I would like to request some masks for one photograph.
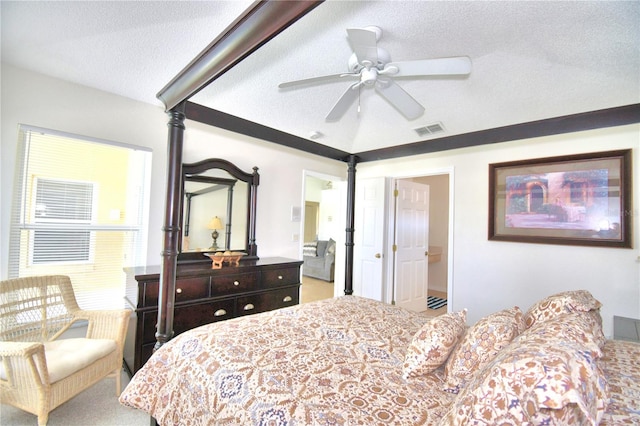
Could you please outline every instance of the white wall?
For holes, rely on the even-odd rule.
[[[154,106],[2,64],[1,75],[1,125],[0,220],[0,279],[7,279],[10,211],[17,139],[17,127],[20,123],[151,148],[153,153],[147,264],[159,264],[161,247],[166,183],[167,124],[168,118],[161,106]],[[186,121],[183,162],[194,162],[210,157],[225,158],[247,172],[258,166],[261,177],[258,193],[257,236],[258,252],[261,257],[276,256],[300,258],[299,242],[292,242],[291,234],[299,233],[300,222],[291,222],[291,206],[301,206],[302,200],[303,170],[310,170],[338,176],[346,176],[346,165],[342,163],[193,122]]]
[[[469,148],[358,165],[358,178],[385,176],[398,177],[428,174],[430,170],[452,167],[454,172],[453,270],[450,279],[449,293],[453,300],[452,310],[469,309],[467,322],[472,323],[491,312],[515,305],[525,310],[535,301],[549,294],[572,289],[587,289],[603,303],[602,313],[605,335],[612,335],[612,315],[640,318],[640,267],[639,258],[640,231],[638,209],[640,177],[640,124]],[[488,164],[532,158],[622,149],[634,148],[634,166],[633,179],[635,183],[632,220],[634,249],[625,249],[553,245],[490,241],[487,237],[488,211]]]

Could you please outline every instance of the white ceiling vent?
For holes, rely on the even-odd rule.
[[[438,133],[444,132],[445,130],[441,122],[438,122],[430,124],[417,128],[414,129],[419,136],[422,137]]]

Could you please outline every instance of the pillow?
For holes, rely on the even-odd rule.
[[[604,346],[605,342],[605,338],[602,329],[602,321],[598,310],[586,312],[576,312],[560,315],[552,319],[542,322],[538,322],[533,325],[517,338],[521,342],[535,340],[541,341],[553,339],[559,339],[579,343],[583,345],[589,350],[601,356],[602,354],[601,350]]]
[[[315,242],[305,242],[303,245],[303,256],[306,256],[317,257],[317,241],[313,241]]]
[[[318,240],[317,243],[317,256],[320,257],[324,257],[327,247],[328,241],[324,240]]]
[[[602,371],[596,361],[596,356],[580,344],[557,339],[544,342],[514,342],[497,355],[495,359],[476,374],[456,398],[451,408],[441,421],[441,425],[484,424],[526,424],[537,425],[598,424],[604,415],[609,397],[607,384]]]
[[[333,239],[329,239],[329,241],[327,245],[326,252],[327,255],[331,255],[335,254],[336,244],[336,243]]]
[[[531,306],[524,316],[525,325],[528,328],[538,321],[545,321],[562,314],[581,311],[586,312],[598,309],[602,306],[600,302],[593,297],[590,292],[583,290],[576,290],[574,291],[567,291],[550,296],[543,299]]]
[[[459,345],[454,349],[445,366],[445,391],[457,393],[467,380],[480,369],[488,363],[524,329],[523,314],[519,307],[515,307],[497,312],[485,317],[480,320],[466,332]]]
[[[403,377],[406,379],[410,377],[415,377],[427,374],[436,369],[444,363],[466,329],[466,309],[459,312],[449,313],[438,316],[427,322],[414,336],[407,350],[403,366]]]

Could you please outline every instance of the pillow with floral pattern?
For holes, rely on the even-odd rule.
[[[518,337],[518,341],[522,342],[531,340],[544,341],[551,339],[561,339],[566,341],[570,341],[582,344],[589,350],[601,355],[606,340],[603,333],[600,312],[597,310],[586,312],[576,312],[564,314],[544,322],[537,322]]]
[[[404,378],[415,377],[428,374],[444,364],[444,363],[466,329],[466,309],[458,312],[444,314],[436,317],[427,322],[414,336],[407,350],[403,366],[403,374]]]
[[[574,290],[559,293],[549,296],[537,302],[528,309],[524,316],[525,326],[528,328],[537,322],[541,321],[545,321],[566,313],[577,312],[586,312],[599,309],[602,305],[588,290]]]
[[[597,361],[597,355],[580,344],[557,338],[542,342],[536,341],[514,342],[498,354],[495,359],[478,372],[460,392],[448,412],[441,420],[440,424],[449,426],[475,424],[480,425],[506,424],[511,425],[598,425],[603,417],[609,401],[609,390],[605,376]]]
[[[508,345],[518,334],[524,330],[523,314],[520,308],[516,306],[515,307],[496,312],[481,319],[467,331],[461,341],[451,354],[445,365],[445,381],[444,390],[457,394],[461,386],[474,374],[485,365],[494,359],[498,352]]]

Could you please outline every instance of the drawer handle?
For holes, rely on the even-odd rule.
[[[255,308],[253,304],[249,304],[245,305],[243,309],[246,311],[247,311],[251,310]]]
[[[227,314],[226,310],[222,309],[220,309],[214,312],[214,316],[217,317],[223,316]]]
[[[181,288],[177,288],[176,291],[177,294],[181,294],[182,293],[182,289]]]
[[[292,297],[291,296],[287,296],[283,298],[283,302],[288,302],[292,301]]]
[[[283,276],[282,275],[278,275],[278,279],[281,280],[283,279]]]
[[[233,283],[234,286],[238,286],[240,285],[239,281],[235,280]]]

